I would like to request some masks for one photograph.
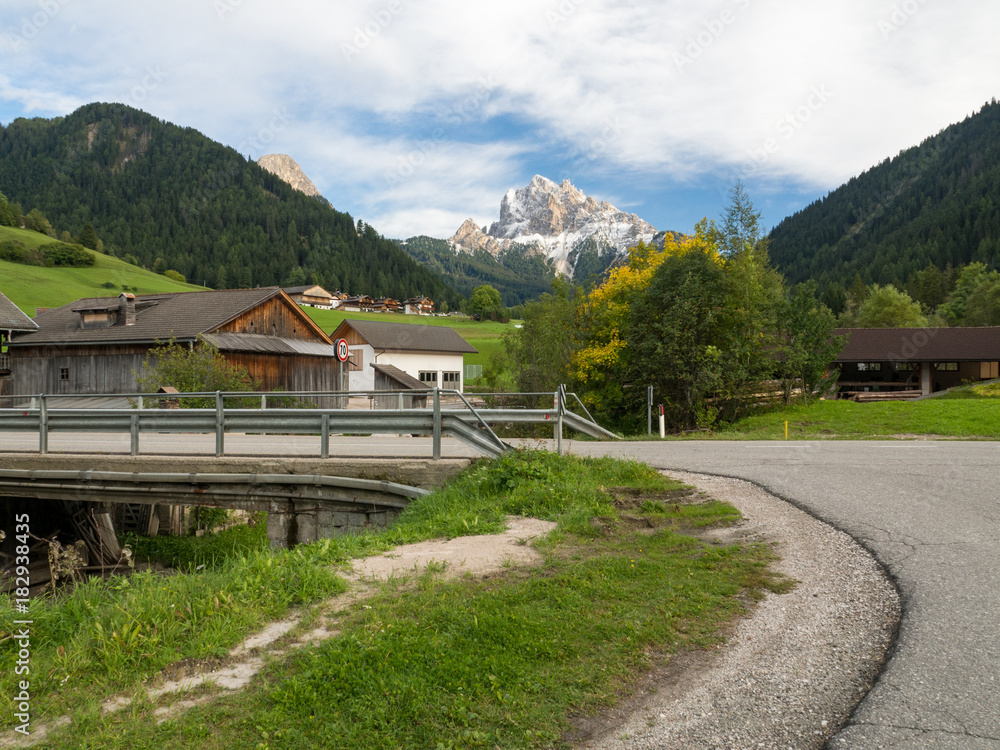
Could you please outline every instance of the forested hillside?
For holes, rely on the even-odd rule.
[[[499,291],[504,305],[510,307],[518,305],[549,291],[555,272],[543,256],[528,253],[526,248],[517,247],[504,251],[496,258],[482,250],[471,253],[454,250],[447,241],[419,235],[399,243],[409,255],[447,279],[449,283],[464,295],[468,297],[477,286],[489,284]]]
[[[770,234],[770,254],[773,262],[793,283],[815,278],[821,288],[850,286],[858,274],[864,283],[893,284],[903,289],[913,274],[933,265],[939,269],[979,262],[995,268],[1000,258],[1000,104],[993,100],[974,115],[869,170],[779,224]]]
[[[40,209],[56,229],[77,236],[86,224],[92,224],[103,243],[103,251],[151,268],[158,265],[177,270],[192,282],[217,288],[315,282],[332,290],[402,298],[422,294],[457,307],[460,295],[372,228],[314,198],[303,195],[234,150],[210,140],[191,128],[181,128],[121,104],[90,104],[61,119],[19,119],[0,129],[0,190],[27,210]]]

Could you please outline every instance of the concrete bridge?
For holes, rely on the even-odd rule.
[[[471,463],[469,458],[422,459],[418,458],[345,458],[170,456],[0,453],[0,497],[42,500],[71,500],[100,503],[160,504],[233,508],[268,512],[267,533],[274,549],[390,524],[411,501],[440,486]]]

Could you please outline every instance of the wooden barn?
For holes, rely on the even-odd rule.
[[[7,395],[11,382],[11,367],[10,356],[7,350],[7,344],[15,333],[31,332],[37,330],[37,324],[0,292],[0,397]]]
[[[339,391],[345,367],[338,362],[332,342],[282,289],[269,288],[141,295],[122,294],[117,297],[82,299],[36,316],[37,331],[16,334],[9,344],[12,395],[53,394],[114,394],[139,392],[137,376],[150,350],[169,341],[192,347],[208,342],[218,348],[229,362],[246,368],[263,390],[316,391]]]
[[[898,394],[911,397],[926,395],[966,383],[1000,378],[1000,327],[961,327],[948,328],[837,329],[834,335],[845,336],[846,344],[834,364],[840,371],[838,387],[842,397],[858,394]]]

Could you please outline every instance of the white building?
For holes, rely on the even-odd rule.
[[[335,341],[342,338],[348,342],[350,352],[349,385],[351,391],[367,391],[376,389],[374,366],[394,367],[429,387],[462,391],[464,354],[479,352],[450,327],[347,319],[343,321],[330,336]]]

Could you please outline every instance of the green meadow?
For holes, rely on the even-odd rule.
[[[117,258],[95,252],[95,265],[85,268],[50,268],[0,261],[0,291],[29,316],[34,316],[37,307],[58,307],[81,298],[115,296],[126,290],[138,294],[195,291],[204,287],[176,282],[166,277],[127,263]],[[52,243],[53,239],[37,232],[0,226],[0,241],[17,240],[27,246],[36,248],[42,245]]]

